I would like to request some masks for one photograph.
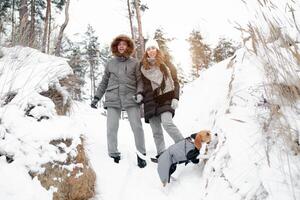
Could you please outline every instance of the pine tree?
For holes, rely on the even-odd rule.
[[[159,46],[160,51],[162,52],[165,60],[164,61],[167,65],[171,63],[173,63],[173,58],[170,52],[170,50],[168,46],[168,43],[175,39],[173,38],[167,38],[165,35],[165,34],[161,28],[159,28],[155,30],[154,40],[156,40]],[[182,86],[188,81],[186,81],[183,69],[178,65],[177,67],[176,65],[178,79],[181,86],[182,84]]]
[[[51,22],[55,20],[51,16],[51,12],[60,13],[69,1],[70,0],[0,0],[0,33],[5,35],[0,35],[1,39],[1,43],[5,41],[10,42],[12,46],[17,44],[21,44],[25,46],[29,46],[35,48],[40,49],[44,52],[49,52],[51,28]],[[64,27],[67,25],[64,23]]]
[[[194,76],[199,77],[199,71],[203,68],[207,68],[211,60],[211,50],[208,44],[205,43],[201,34],[200,31],[193,30],[190,34],[189,38],[187,40],[190,44],[190,48],[189,48],[191,55],[193,67],[193,71]]]
[[[112,56],[110,49],[110,47],[109,46],[105,46],[100,49],[100,63],[95,70],[94,74],[95,78],[96,86],[98,86],[98,85],[102,79],[102,77],[104,73],[105,67],[104,67],[105,65]]]
[[[104,46],[106,47],[101,48],[100,53],[100,63],[103,64],[107,63],[108,60],[112,57],[111,53],[110,48],[109,46]]]
[[[85,78],[86,70],[84,65],[84,61],[82,57],[82,50],[81,50],[79,45],[72,45],[71,47],[70,45],[71,54],[68,56],[69,60],[69,64],[71,68],[72,68],[77,81],[76,80],[75,90],[74,88],[75,93],[73,98],[76,100],[82,100],[82,96],[83,96],[81,89],[84,86],[85,82]]]
[[[184,85],[184,84],[188,83],[188,80],[187,79],[184,71],[180,65],[177,65],[177,75],[179,82],[180,86],[183,87]]]
[[[72,53],[74,49],[75,48],[80,45],[73,43],[69,37],[68,36],[64,36],[62,41],[61,48],[61,57],[68,58],[69,58]]]
[[[215,62],[219,62],[227,58],[233,56],[238,47],[239,46],[235,45],[233,41],[225,38],[220,38],[220,39],[217,46],[213,49],[213,53],[212,60]]]
[[[168,46],[168,42],[172,41],[174,39],[168,38],[166,38],[165,34],[161,28],[157,28],[159,29],[156,29],[154,36],[154,38],[157,42],[159,46],[159,47],[163,54],[165,58],[165,61],[168,62],[172,62],[173,59],[170,53],[170,50]]]
[[[93,98],[95,93],[96,87],[95,77],[96,73],[98,67],[100,62],[99,55],[100,50],[99,49],[100,44],[99,44],[97,35],[96,37],[95,35],[95,31],[91,25],[88,25],[87,32],[86,30],[85,37],[85,43],[84,47],[85,53],[85,59],[86,59],[89,66],[90,71],[89,69],[90,74],[89,74],[91,82],[91,88],[90,95],[91,99]]]
[[[101,65],[95,75],[96,82],[100,80],[101,79],[104,72],[104,67],[105,65],[112,56],[110,49],[110,47],[109,46],[105,46],[100,49],[100,65]]]
[[[2,33],[5,33],[4,23],[6,22],[9,16],[9,10],[11,6],[11,0],[2,0],[0,3],[0,37]]]
[[[54,4],[56,8],[60,11],[62,11],[66,3],[66,0],[52,0],[52,4]]]

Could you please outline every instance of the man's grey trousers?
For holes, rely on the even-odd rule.
[[[109,107],[107,109],[107,137],[108,155],[114,157],[120,155],[120,153],[118,150],[118,136],[119,120],[121,113],[121,108],[117,108]],[[144,131],[142,125],[140,111],[140,107],[138,106],[133,106],[125,109],[127,113],[131,128],[134,134],[134,136],[136,148],[140,153],[144,154],[146,153],[145,144]]]

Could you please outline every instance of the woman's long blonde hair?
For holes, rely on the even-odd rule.
[[[158,49],[155,50],[157,50],[157,54],[155,59],[156,59],[155,65],[159,67],[164,63],[164,57],[162,52]],[[147,59],[148,58],[148,54],[147,51],[146,51],[143,56],[142,60],[142,64],[145,69],[149,69],[150,67],[150,65]]]
[[[166,63],[165,58],[162,52],[158,48],[157,50],[157,54],[155,58],[156,60],[155,59],[155,64],[158,68],[159,66],[160,71],[163,73],[164,77],[168,77],[169,73],[167,68],[168,68],[165,63]],[[147,59],[148,58],[148,54],[149,53],[145,52],[142,59],[142,63],[143,67],[147,70],[148,69],[150,69],[150,65]]]

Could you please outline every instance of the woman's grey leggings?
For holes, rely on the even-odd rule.
[[[153,134],[154,141],[156,146],[157,154],[161,154],[165,149],[165,143],[164,139],[162,125],[165,130],[170,136],[174,141],[176,143],[183,139],[185,139],[184,138],[181,133],[177,127],[173,122],[172,117],[172,113],[170,112],[164,112],[159,116],[155,116],[149,119],[150,124]]]

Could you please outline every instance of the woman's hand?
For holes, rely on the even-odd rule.
[[[171,104],[171,108],[175,110],[176,109],[178,108],[178,100],[176,99],[172,99]]]
[[[144,97],[140,94],[136,94],[138,95],[133,96],[134,101],[139,104],[142,102],[143,98]]]

